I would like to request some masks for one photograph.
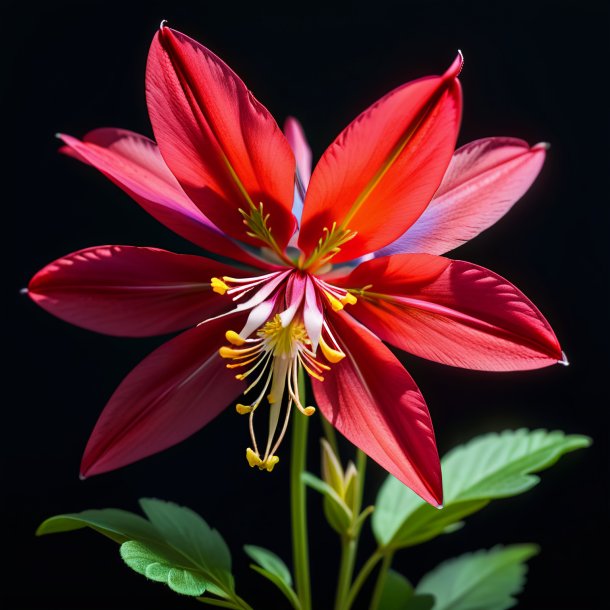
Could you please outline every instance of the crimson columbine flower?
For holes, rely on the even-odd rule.
[[[342,434],[426,500],[437,505],[442,499],[441,473],[430,415],[417,385],[381,340],[422,357],[455,366],[494,371],[533,369],[559,362],[563,355],[551,327],[531,302],[508,281],[479,266],[438,256],[478,234],[499,219],[528,188],[542,167],[546,147],[504,137],[475,141],[453,153],[461,115],[460,70],[463,62],[459,55],[444,75],[425,78],[398,87],[357,117],[324,153],[310,179],[311,153],[297,121],[288,119],[285,137],[270,114],[252,95],[235,73],[209,50],[182,34],[162,25],[151,46],[146,73],[147,103],[157,144],[135,133],[116,129],[97,129],[80,140],[62,134],[65,152],[97,168],[164,225],[208,251],[235,260],[234,264],[152,248],[107,245],[85,249],[57,260],[33,276],[28,295],[42,307],[66,321],[100,332],[125,336],[147,336],[191,328],[156,350],[129,374],[110,399],[89,440],[82,463],[83,476],[111,470],[167,448],[197,431],[240,395],[248,396],[236,408],[248,417],[252,443],[246,452],[249,465],[272,470],[292,411],[309,416],[315,409],[300,402],[296,379],[301,367],[310,375],[318,407]],[[261,410],[269,417],[265,442],[256,436]]]

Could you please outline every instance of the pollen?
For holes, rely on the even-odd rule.
[[[218,278],[214,277],[211,280],[211,286],[213,291],[223,296],[230,288],[225,282]]]

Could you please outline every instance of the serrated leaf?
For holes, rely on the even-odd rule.
[[[174,591],[181,594],[191,596],[201,596],[206,591],[208,583],[200,574],[168,563],[166,557],[157,553],[149,547],[142,543],[134,541],[127,541],[121,545],[120,550],[121,556],[127,565],[137,572],[152,580],[165,583]]]
[[[46,520],[37,530],[38,535],[68,531],[89,527],[122,544],[121,553],[126,563],[136,571],[156,581],[164,582],[177,592],[188,595],[202,595],[199,591],[203,585],[206,591],[225,599],[234,599],[234,583],[231,571],[231,558],[229,550],[219,533],[213,529],[198,515],[189,509],[172,503],[154,499],[141,499],[140,503],[149,520],[129,512],[115,509],[91,510],[79,513],[56,516]]]
[[[249,557],[265,570],[277,576],[290,587],[292,586],[292,576],[289,569],[281,558],[274,553],[262,547],[254,545],[244,545],[244,550]]]
[[[417,593],[434,595],[436,601],[434,610],[504,610],[513,606],[516,602],[514,596],[522,591],[527,570],[526,561],[539,552],[535,545],[524,544],[505,547],[497,546],[490,550],[484,550],[463,555],[445,562],[423,577],[416,589]]]
[[[578,435],[567,436],[561,431],[548,432],[544,430],[529,431],[522,429],[478,437],[448,453],[441,461],[444,485],[445,507],[439,510],[428,505],[409,489],[392,476],[388,477],[379,492],[372,521],[375,537],[380,545],[395,548],[410,546],[426,541],[446,531],[452,524],[481,509],[493,499],[512,496],[523,492],[534,486],[540,480],[533,474],[554,464],[563,454],[590,445],[590,438]]]
[[[153,526],[167,543],[178,550],[194,564],[211,571],[217,570],[221,572],[230,573],[231,569],[231,557],[230,552],[224,540],[217,530],[210,528],[203,518],[190,509],[173,503],[150,498],[142,498],[139,503]]]

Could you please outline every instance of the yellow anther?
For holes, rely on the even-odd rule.
[[[237,413],[242,415],[247,414],[253,411],[253,407],[248,405],[240,404],[236,404],[236,409]]]
[[[314,414],[316,410],[315,407],[311,406],[307,406],[303,411],[303,414],[309,417],[310,416]]]
[[[241,359],[251,357],[256,350],[256,346],[250,348],[236,349],[226,346],[222,346],[219,350],[219,355],[223,358],[237,359]]]
[[[263,462],[257,453],[256,453],[251,449],[247,447],[246,456],[247,460],[250,466],[253,467],[257,466],[260,468],[263,464]]]
[[[340,300],[343,305],[348,304],[353,305],[357,302],[357,298],[351,293],[347,292],[345,296]]]
[[[268,472],[272,472],[272,471],[274,467],[279,461],[279,457],[274,455],[267,457],[267,459],[258,467],[261,469],[265,468]]]
[[[275,397],[274,398],[273,394],[269,393],[267,397],[269,404],[272,404],[276,402]]]
[[[215,277],[211,278],[211,286],[213,291],[219,294],[223,295],[231,288],[227,284],[220,279]]]
[[[334,349],[329,346],[323,338],[324,337],[320,336],[319,343],[322,352],[326,359],[330,362],[334,364],[340,362],[346,355],[342,352]]]
[[[244,339],[237,333],[234,331],[230,330],[225,333],[225,337],[227,341],[234,345],[239,346],[243,345],[245,343],[245,339]]]
[[[328,300],[333,310],[333,311],[337,312],[343,309],[344,308],[344,304],[342,302],[329,292],[325,291],[324,293]]]

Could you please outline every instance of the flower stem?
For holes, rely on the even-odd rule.
[[[349,593],[354,567],[356,557],[358,540],[350,536],[344,535],[341,539],[341,556],[335,604],[335,610],[344,610],[346,597]]]
[[[357,448],[356,459],[356,467],[358,474],[358,492],[356,500],[354,511],[358,515],[362,509],[362,504],[363,500],[365,479],[367,460],[367,455],[361,450]]]
[[[338,458],[340,456],[337,438],[334,427],[332,425],[326,418],[323,414],[320,413],[320,417],[324,434],[333,451]]]
[[[353,583],[346,600],[343,610],[349,610],[353,604],[364,583],[379,561],[384,558],[384,554],[378,549],[366,562],[360,570]]]
[[[387,552],[384,556],[377,578],[370,605],[369,610],[377,610],[379,606],[383,592],[387,575],[393,560],[393,552]]]
[[[309,567],[309,556],[307,530],[306,490],[301,478],[306,466],[308,418],[297,412],[293,422],[290,480],[293,557],[297,595],[299,599],[302,610],[311,610],[311,591]],[[299,372],[299,392],[302,402],[306,405],[305,394],[305,381],[302,368]]]

